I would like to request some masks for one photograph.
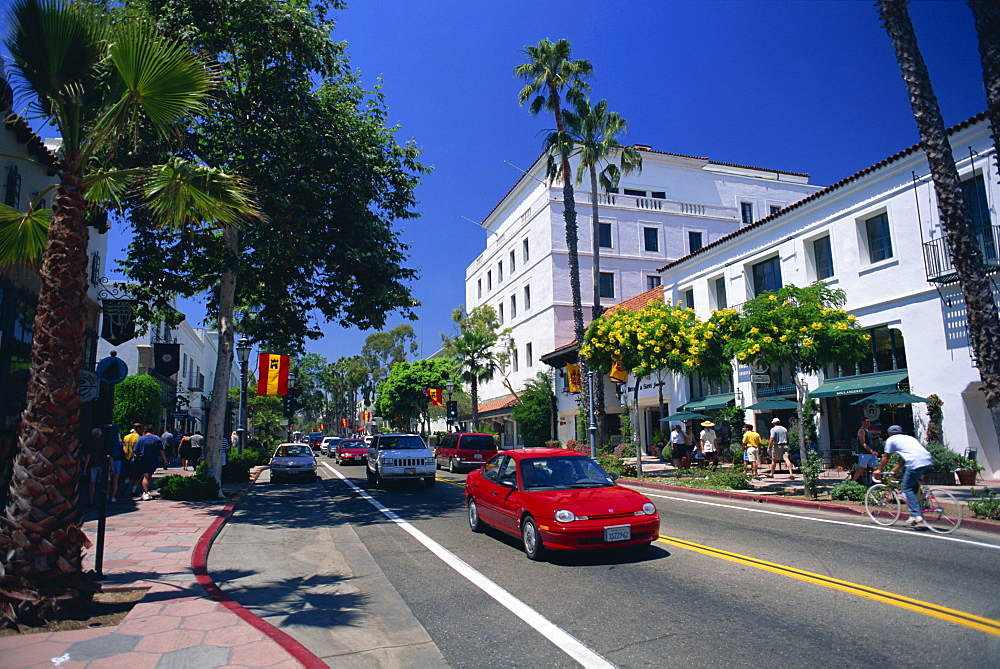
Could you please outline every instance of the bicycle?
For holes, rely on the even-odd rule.
[[[916,488],[924,524],[932,531],[943,534],[954,532],[962,524],[962,510],[960,502],[949,491],[938,488],[926,488],[921,484]],[[900,487],[900,480],[885,475],[882,483],[878,483],[870,487],[865,496],[865,509],[872,521],[881,526],[891,526],[898,520],[903,509],[907,507],[906,498]]]

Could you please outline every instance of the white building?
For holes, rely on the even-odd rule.
[[[720,163],[708,159],[653,151],[648,147],[636,146],[643,158],[643,172],[623,177],[616,194],[599,194],[600,289],[602,305],[609,306],[660,284],[658,268],[817,191],[806,175]],[[497,311],[504,328],[511,327],[516,351],[506,374],[515,389],[548,368],[539,358],[569,344],[574,340],[571,295],[561,186],[545,181],[546,157],[541,155],[481,223],[488,233],[486,248],[466,269],[466,310],[488,303]],[[576,189],[582,301],[587,325],[594,300],[591,192]],[[516,428],[509,418],[513,399],[499,377],[479,387],[481,420],[492,421],[503,431],[505,445],[517,443]],[[575,437],[575,400],[560,392],[560,440]]]
[[[1000,474],[1000,452],[969,344],[963,299],[946,249],[926,159],[918,144],[888,158],[666,266],[661,273],[666,299],[690,301],[703,319],[719,306],[736,306],[762,291],[789,284],[802,285],[819,280],[846,292],[846,307],[872,335],[871,356],[848,368],[832,368],[805,379],[811,397],[821,401],[820,444],[822,451],[851,450],[864,406],[851,404],[868,394],[905,384],[918,396],[938,395],[943,401],[945,442],[955,451],[974,450],[993,478]],[[949,130],[956,163],[972,208],[989,271],[1000,269],[1000,239],[997,225],[998,179],[996,158],[987,123],[982,114]],[[710,388],[688,378],[671,376],[665,389],[672,408],[711,409],[741,398],[744,406],[769,396],[796,397],[788,370],[753,370],[769,378],[769,383],[751,384],[751,369],[738,365],[732,385]],[[896,408],[870,406],[866,409],[883,430],[895,422],[922,435],[927,421],[924,403]],[[769,423],[770,414],[757,414],[758,425]]]

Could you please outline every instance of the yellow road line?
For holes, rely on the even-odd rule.
[[[937,618],[993,635],[1000,636],[1000,621],[994,620],[888,592],[818,574],[797,569],[671,537],[660,535],[659,540],[665,543],[733,562],[741,564],[856,595],[901,608]]]
[[[443,478],[438,477],[437,480],[458,487],[465,489],[465,485],[464,481],[460,482],[449,479]]]

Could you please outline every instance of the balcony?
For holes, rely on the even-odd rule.
[[[923,243],[923,252],[927,281],[944,285],[955,283],[959,280],[953,264],[952,256],[945,237],[930,241]],[[1000,247],[1000,226],[990,225],[985,230],[986,234],[977,236],[977,243],[983,254],[984,267],[987,273],[993,273],[1000,270],[1000,257],[997,252]]]
[[[684,202],[673,200],[612,193],[598,193],[598,204],[604,206],[636,209],[644,211],[652,211],[689,216],[696,216],[735,221],[739,219],[737,210],[733,207],[726,207]],[[589,193],[579,192],[581,202],[584,197],[588,197],[588,203],[592,203]]]

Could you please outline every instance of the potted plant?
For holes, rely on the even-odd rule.
[[[929,442],[926,447],[932,457],[932,466],[923,476],[924,483],[932,485],[955,485],[955,476],[954,472],[962,468],[964,457],[948,448],[945,444],[938,442]]]
[[[962,457],[958,468],[955,472],[958,478],[960,485],[966,485],[970,486],[974,485],[979,472],[983,471],[984,467],[979,464],[977,460],[969,457]]]

